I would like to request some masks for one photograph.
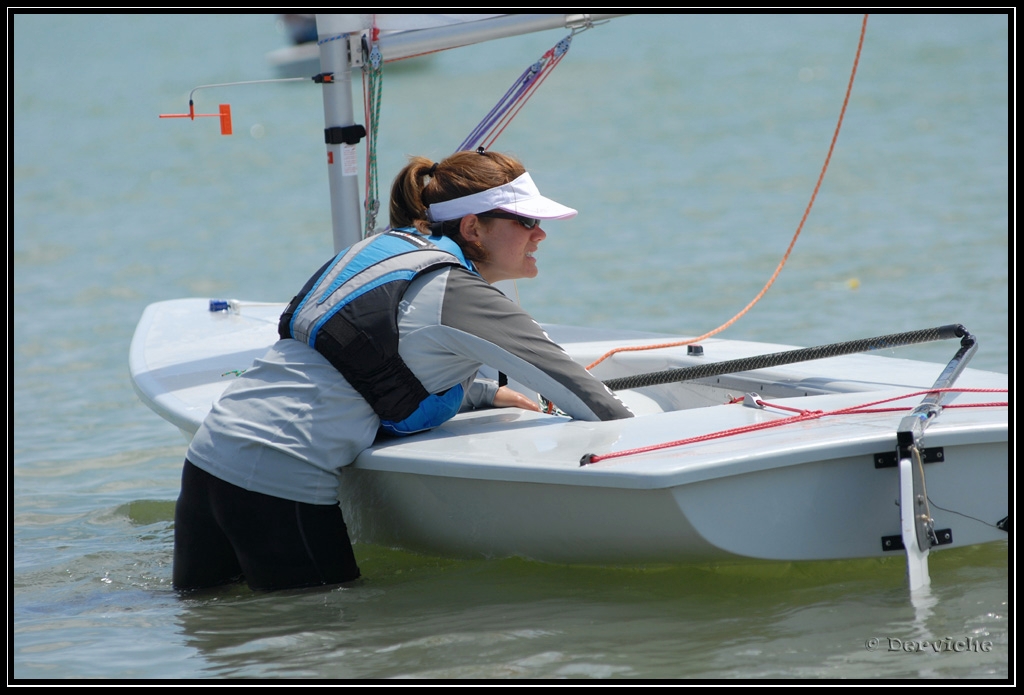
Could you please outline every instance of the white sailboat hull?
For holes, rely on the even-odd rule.
[[[799,409],[830,412],[930,388],[944,365],[865,355],[853,355],[619,393],[637,414],[634,419],[594,423],[512,409],[466,412],[428,434],[380,442],[342,469],[340,501],[354,541],[455,556],[520,556],[549,562],[623,564],[747,558],[785,561],[875,557],[900,551],[899,475],[896,466],[875,468],[876,455],[895,452],[897,428],[906,411],[831,416],[579,465],[584,454],[619,452],[718,433],[788,415],[728,401],[729,397],[758,392],[764,400]],[[210,312],[208,299],[184,299],[148,306],[131,345],[130,365],[133,383],[141,400],[190,438],[221,391],[276,339],[276,322],[283,305],[241,305],[238,311]],[[924,466],[932,517],[946,548],[1003,540],[1007,534],[995,525],[1008,515],[1008,418],[1006,406],[946,408],[927,430],[923,446],[940,452],[941,460]],[[620,354],[596,367],[595,374],[601,379],[777,352],[788,346],[709,339],[703,357],[688,357],[684,348]],[[584,365],[616,346],[657,342],[650,338],[548,326],[549,334]],[[966,369],[955,384],[963,388],[1006,389],[1007,375]],[[1007,400],[1005,393],[960,393],[956,405]],[[918,395],[894,404],[909,409],[922,400]]]

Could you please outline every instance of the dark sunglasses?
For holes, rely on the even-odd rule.
[[[528,230],[532,229],[538,225],[540,221],[539,219],[524,217],[511,213],[500,211],[487,211],[489,212],[477,213],[477,217],[504,219],[513,220]]]

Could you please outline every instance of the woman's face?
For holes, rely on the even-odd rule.
[[[538,273],[537,263],[534,255],[541,241],[546,238],[546,233],[539,224],[530,229],[514,219],[495,218],[484,219],[474,216],[476,223],[473,227],[475,239],[486,251],[487,260],[475,264],[480,274],[491,285],[497,281],[536,277]]]

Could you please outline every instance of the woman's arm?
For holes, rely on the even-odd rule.
[[[448,270],[441,306],[439,332],[433,337],[454,352],[478,361],[506,374],[512,379],[542,394],[572,417],[587,420],[607,420],[631,417],[632,413],[607,387],[567,355],[526,312],[495,288],[482,281],[478,276],[461,269]],[[503,398],[519,400],[506,393]]]

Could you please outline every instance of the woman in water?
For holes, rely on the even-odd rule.
[[[244,579],[252,589],[278,589],[339,584],[360,577],[338,501],[339,473],[381,434],[404,436],[439,426],[462,409],[509,406],[538,411],[536,402],[509,388],[477,376],[484,364],[543,394],[573,419],[611,420],[632,414],[604,385],[566,355],[522,309],[491,285],[498,281],[537,276],[535,252],[546,236],[540,221],[574,217],[577,211],[542,196],[523,166],[511,156],[481,151],[456,153],[439,163],[415,156],[393,181],[390,210],[391,228],[345,249],[314,274],[280,317],[280,341],[226,389],[192,440],[187,453],[175,515],[174,586],[187,591]]]

